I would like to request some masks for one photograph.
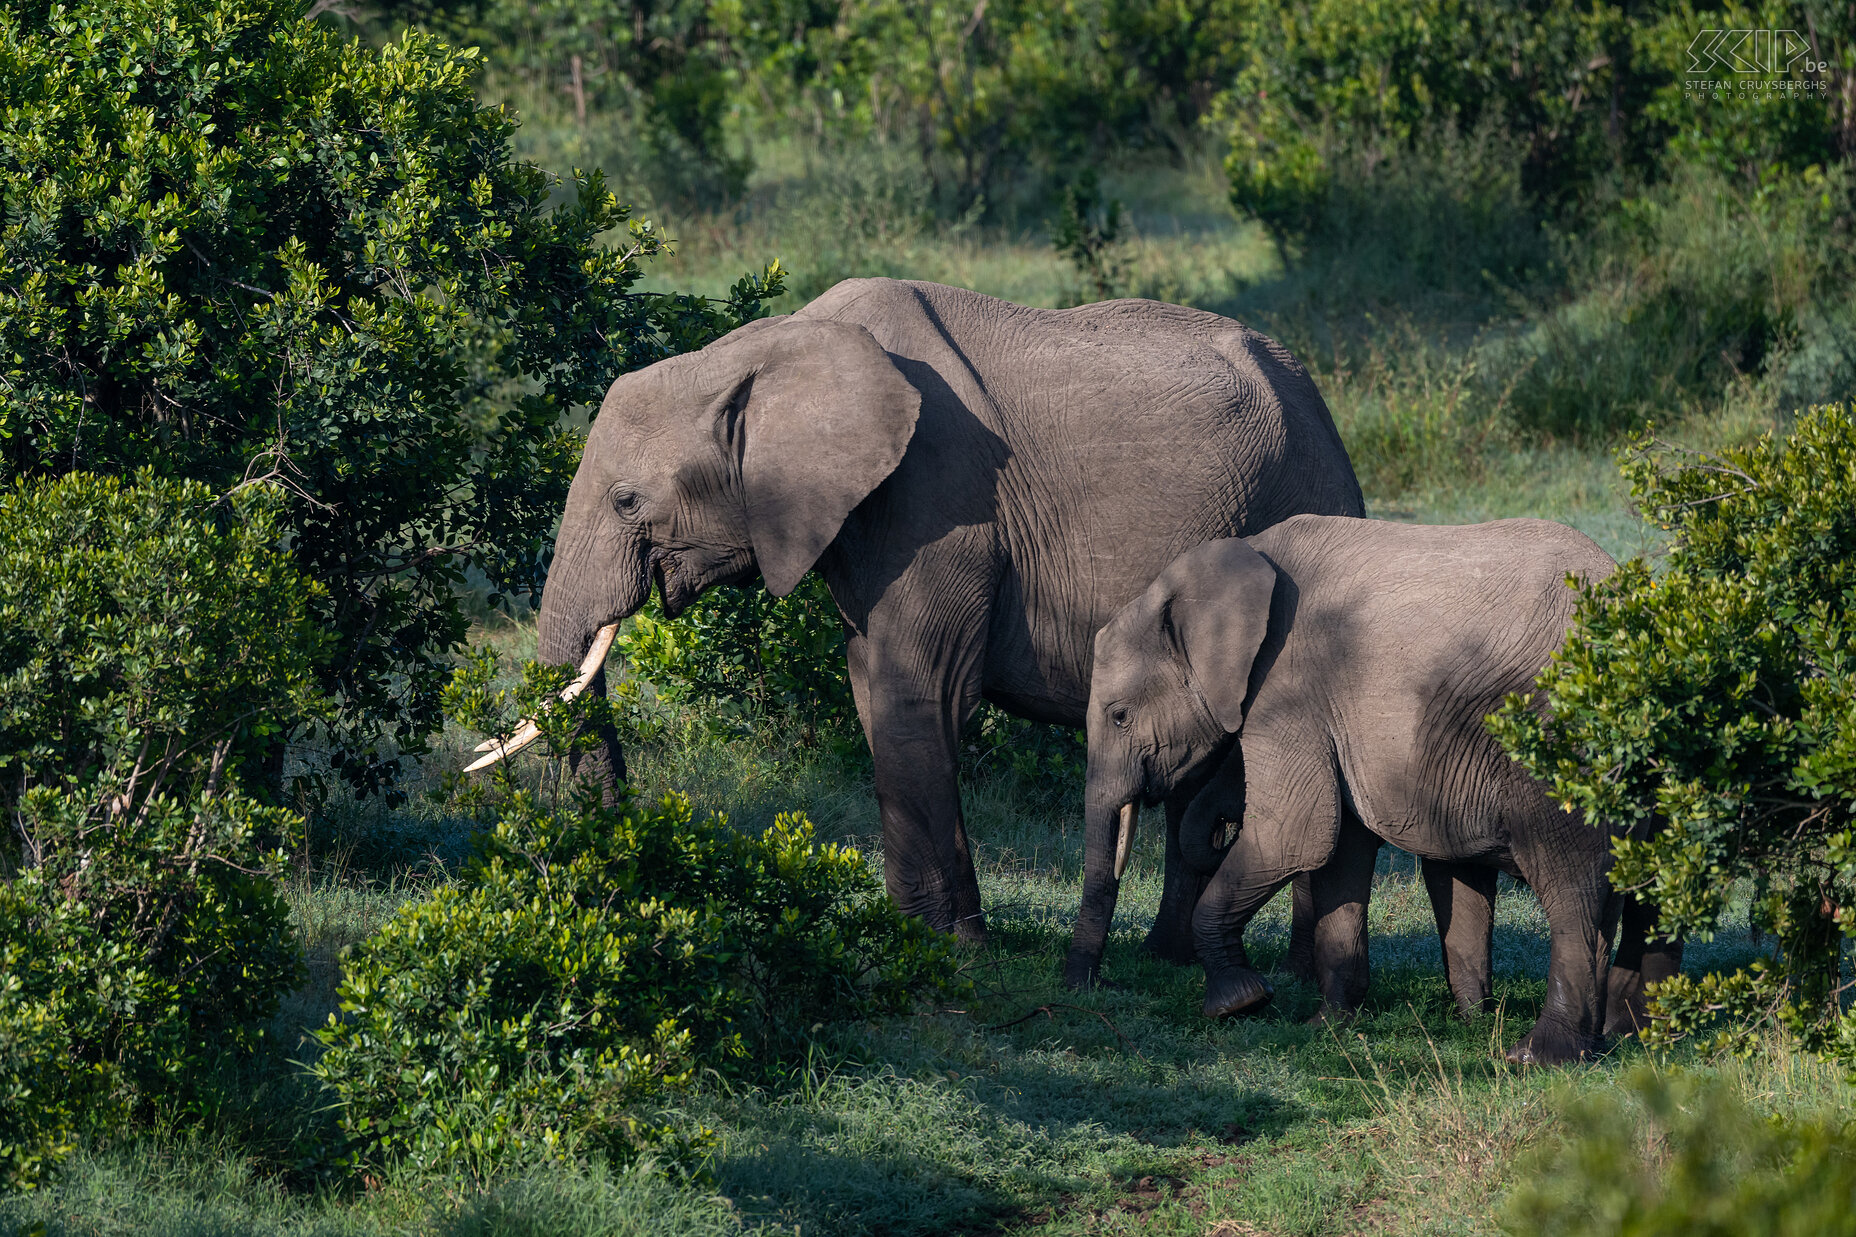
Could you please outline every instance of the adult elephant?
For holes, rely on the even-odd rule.
[[[982,696],[1017,715],[1076,727],[1085,722],[1094,633],[1180,552],[1208,540],[1258,531],[1297,513],[1361,514],[1362,495],[1328,410],[1305,370],[1280,344],[1225,317],[1146,300],[1124,300],[1053,312],[929,283],[864,278],[843,282],[794,315],[753,322],[700,350],[618,378],[602,404],[568,497],[540,615],[539,656],[548,663],[588,661],[597,634],[644,604],[654,578],[673,617],[708,587],[755,580],[782,597],[816,566],[847,623],[849,680],[874,760],[888,889],[904,910],[970,940],[984,939],[984,920],[957,788],[957,733]],[[1199,884],[1177,859],[1170,845],[1166,897],[1149,946],[1180,961],[1191,956],[1189,917]]]

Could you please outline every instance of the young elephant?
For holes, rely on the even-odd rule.
[[[1442,864],[1505,869],[1531,883],[1550,922],[1549,991],[1539,1021],[1509,1054],[1515,1061],[1564,1062],[1596,1049],[1604,1029],[1607,963],[1620,901],[1608,885],[1609,839],[1577,815],[1563,812],[1488,734],[1483,721],[1510,692],[1525,692],[1563,638],[1576,599],[1565,577],[1604,578],[1615,564],[1586,537],[1549,521],[1509,520],[1467,527],[1414,526],[1342,517],[1299,516],[1251,538],[1212,541],[1182,555],[1097,634],[1089,707],[1085,890],[1068,966],[1073,981],[1098,969],[1128,839],[1117,835],[1128,805],[1157,798],[1222,762],[1238,734],[1244,772],[1243,823],[1194,911],[1194,943],[1207,974],[1206,1015],[1234,1014],[1269,1000],[1273,990],[1246,960],[1241,935],[1256,911],[1296,874],[1310,873],[1316,919],[1315,961],[1330,1003],[1349,1008],[1364,994],[1364,907],[1379,838]]]

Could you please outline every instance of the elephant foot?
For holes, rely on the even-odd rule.
[[[1064,983],[1067,989],[1081,991],[1110,986],[1102,978],[1100,968],[1101,956],[1072,947],[1066,957],[1064,969]]]
[[[1156,921],[1143,943],[1142,949],[1151,956],[1174,965],[1188,965],[1195,961],[1196,955],[1193,946],[1189,916],[1180,918],[1176,923],[1164,915]]]
[[[988,934],[983,915],[976,913],[956,920],[953,931],[957,940],[961,945],[975,948],[984,947],[988,942]]]
[[[1642,972],[1613,966],[1608,977],[1607,1016],[1604,1032],[1606,1036],[1619,1037],[1636,1035],[1649,1024],[1646,1008],[1645,981]]]
[[[1493,1011],[1495,1002],[1491,991],[1479,991],[1463,992],[1459,991],[1454,993],[1457,1014],[1462,1020],[1472,1022]]]
[[[1228,966],[1207,974],[1207,993],[1202,1013],[1208,1018],[1221,1018],[1261,1008],[1273,998],[1274,989],[1263,976],[1251,968],[1242,966]]]
[[[1318,985],[1319,977],[1314,960],[1312,945],[1299,948],[1292,942],[1291,948],[1278,965],[1277,969],[1297,981],[1311,985]]]
[[[1313,1027],[1328,1025],[1343,1025],[1351,1021],[1357,1013],[1357,1009],[1344,1007],[1323,1003],[1321,1007],[1305,1021],[1305,1025]]]
[[[1559,1028],[1537,1023],[1526,1036],[1506,1053],[1506,1059],[1513,1064],[1546,1066],[1566,1064],[1595,1057],[1603,1044],[1585,1036]]]

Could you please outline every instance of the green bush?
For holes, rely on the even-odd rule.
[[[599,702],[585,698],[544,712],[549,759],[539,789],[520,787],[506,762],[487,782],[456,788],[460,803],[492,822],[462,880],[402,909],[348,958],[340,990],[343,1013],[320,1033],[328,1048],[314,1070],[339,1096],[342,1125],[362,1161],[398,1160],[478,1177],[521,1158],[598,1153],[614,1164],[650,1154],[682,1160],[704,1137],[659,1114],[669,1095],[703,1069],[736,1076],[773,1070],[822,1023],[904,1011],[921,994],[957,989],[952,940],[899,913],[857,850],[818,842],[804,817],[786,813],[759,837],[738,833],[719,815],[698,820],[684,797],[605,810],[595,795],[569,786],[560,765]],[[563,686],[566,673],[530,664],[514,689],[494,689],[495,657],[486,651],[460,671],[447,693],[448,708],[465,725],[505,736]]]
[[[1512,698],[1493,723],[1508,748],[1564,802],[1615,833],[1613,884],[1645,892],[1661,906],[1660,930],[1707,938],[1719,927],[1738,881],[1752,884],[1752,921],[1777,937],[1778,958],[1728,977],[1676,977],[1653,991],[1651,1042],[1708,1029],[1776,1015],[1815,1047],[1856,1065],[1856,1020],[1839,999],[1845,938],[1856,935],[1856,632],[1856,423],[1842,406],[1804,414],[1790,437],[1697,457],[1641,440],[1624,462],[1639,508],[1671,537],[1662,570],[1635,558],[1605,582],[1585,588],[1568,639],[1538,680],[1544,713]]]
[[[1848,167],[1773,176],[1754,190],[1700,167],[1685,169],[1567,242],[1566,266],[1579,295],[1538,313],[1531,329],[1491,352],[1489,369],[1514,378],[1506,411],[1516,426],[1532,433],[1598,439],[1640,427],[1656,416],[1714,399],[1741,376],[1762,379],[1788,411],[1802,400],[1848,396],[1851,373],[1844,358],[1856,345],[1847,323],[1848,285],[1856,260],[1848,232],[1837,223],[1851,212],[1852,180]]]
[[[1809,1118],[1760,1117],[1724,1081],[1682,1074],[1664,1075],[1644,1070],[1629,1078],[1627,1095],[1641,1105],[1641,1119],[1621,1096],[1592,1097],[1570,1108],[1566,1138],[1538,1157],[1509,1201],[1506,1228],[1522,1237],[1842,1237],[1856,1234],[1856,1135],[1845,1123]]]
[[[21,482],[0,493],[0,807],[11,827],[0,843],[0,1159],[0,1181],[29,1185],[75,1132],[106,1130],[122,1115],[149,1108],[184,1115],[205,1097],[224,1057],[250,1051],[302,967],[286,910],[272,882],[301,821],[244,793],[244,777],[279,729],[310,715],[315,700],[310,671],[325,642],[311,614],[314,591],[282,550],[278,497],[266,487],[249,487],[223,499],[196,483],[163,482],[144,472],[133,486],[78,473],[54,482]]]
[[[1617,130],[1618,112],[1633,80],[1624,11],[1611,5],[1579,5],[1560,0],[1500,0],[1471,4],[1448,0],[1318,0],[1261,5],[1245,46],[1245,63],[1218,108],[1230,132],[1229,173],[1233,203],[1285,241],[1309,236],[1321,219],[1330,190],[1405,152],[1421,151],[1444,133],[1495,129],[1519,147],[1525,189],[1532,199],[1581,195],[1641,138],[1635,129]],[[1637,108],[1622,114],[1635,123]]]
[[[1114,198],[1103,199],[1097,170],[1086,167],[1060,194],[1061,208],[1051,227],[1051,243],[1054,250],[1070,262],[1078,278],[1078,295],[1072,298],[1075,305],[1111,299],[1123,295],[1128,258],[1122,248],[1124,219],[1122,202]]]
[[[418,754],[440,720],[438,697],[468,628],[458,600],[468,571],[481,571],[497,595],[536,595],[580,443],[562,414],[597,401],[616,374],[699,345],[756,313],[778,284],[749,279],[726,305],[633,290],[663,238],[617,203],[596,172],[564,184],[510,157],[514,116],[477,100],[481,58],[415,33],[373,51],[304,16],[301,0],[85,0],[0,7],[0,389],[0,480],[81,469],[121,476],[145,464],[224,489],[260,476],[283,486],[282,530],[302,571],[323,586],[314,605],[335,636],[317,681],[340,705],[330,722],[331,765],[362,790],[392,783],[401,753]]]
[[[675,620],[665,620],[655,599],[629,623],[616,643],[636,678],[619,684],[613,691],[614,714],[630,738],[647,742],[663,736],[667,720],[659,703],[703,705],[703,723],[713,735],[764,721],[799,724],[801,742],[828,744],[847,756],[862,751],[859,722],[846,672],[843,623],[822,578],[810,573],[790,596],[777,600],[760,587],[710,589]],[[1034,796],[1053,806],[1080,789],[1086,753],[1080,731],[1018,719],[983,701],[967,724],[961,740],[962,773],[965,777],[1010,774]],[[650,684],[651,694],[643,692],[638,680]]]
[[[67,1040],[50,1003],[26,997],[21,973],[34,962],[28,951],[29,939],[12,925],[13,917],[0,910],[0,1045],[0,1193],[33,1186],[72,1149],[71,1133],[80,1120],[75,1101],[90,1098],[68,1084],[63,1056]],[[11,901],[10,891],[0,894],[0,907]]]
[[[634,673],[654,685],[659,699],[672,703],[696,702],[759,715],[784,714],[798,718],[812,733],[855,734],[858,721],[846,673],[844,624],[822,577],[810,572],[787,598],[776,599],[759,586],[709,589],[673,621],[665,619],[655,597],[629,622],[616,643]]]

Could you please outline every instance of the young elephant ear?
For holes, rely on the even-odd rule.
[[[897,467],[914,431],[921,397],[866,328],[848,323],[784,318],[726,338],[756,351],[748,373],[722,409],[718,431],[740,462],[750,540],[767,589],[776,596],[788,595],[835,537],[848,514]]]
[[[1275,568],[1243,540],[1234,538],[1206,543],[1178,557],[1154,584],[1163,594],[1162,622],[1192,686],[1201,693],[1219,724],[1229,733],[1241,731],[1253,664],[1266,637],[1276,579]]]

